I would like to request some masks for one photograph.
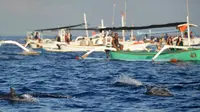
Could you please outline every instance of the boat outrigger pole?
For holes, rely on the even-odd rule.
[[[35,51],[32,51],[28,49],[19,43],[15,41],[9,40],[5,41],[0,41],[0,46],[3,44],[12,44],[16,45],[25,51],[23,54],[24,55],[38,55],[39,53]]]
[[[22,49],[27,52],[29,52],[31,51],[19,43],[15,41],[9,40],[6,41],[0,41],[0,44],[13,44],[18,46]]]

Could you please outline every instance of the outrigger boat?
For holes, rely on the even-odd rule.
[[[75,25],[71,26],[55,28],[51,28],[45,29],[35,30],[35,32],[53,31],[58,30],[58,34],[61,39],[61,42],[54,41],[49,39],[42,39],[40,42],[36,40],[31,40],[27,42],[25,46],[29,45],[30,44],[32,48],[33,48],[37,47],[42,48],[46,51],[53,52],[78,52],[82,51],[84,52],[89,51],[94,49],[97,51],[104,52],[106,48],[107,49],[113,50],[115,49],[111,47],[112,37],[107,34],[110,32],[106,32],[106,36],[103,31],[90,37],[88,35],[86,16],[85,12],[84,14],[84,23],[82,24]],[[84,28],[82,28],[72,29],[72,27],[82,26],[80,25],[85,25],[86,33],[87,36],[78,36],[75,40],[70,42],[70,44],[66,42],[65,41],[66,29],[75,30],[80,30]],[[136,44],[132,43],[134,42],[122,42],[120,43],[124,45],[124,49],[127,50],[133,51],[134,50],[145,50],[147,45],[150,43]],[[86,45],[80,45],[80,41],[84,38],[86,42]],[[94,44],[89,46],[88,43],[90,40],[91,38]],[[101,20],[101,28],[105,28],[103,24],[103,20]]]
[[[110,51],[109,54],[109,58],[111,59],[118,60],[135,61],[152,61],[150,60],[167,61],[175,60],[182,61],[189,61],[200,60],[200,47],[196,46],[190,46],[190,40],[188,40],[189,44],[189,46],[174,46],[166,45],[158,52],[136,52],[124,51],[120,51],[114,52],[116,51]],[[189,28],[189,24],[187,25],[188,29],[188,32],[189,32]],[[190,37],[189,33],[188,33],[188,39],[190,39]],[[175,49],[173,50],[168,50],[170,49]]]
[[[25,47],[28,47],[26,46],[30,45],[30,47],[35,49],[38,48],[57,48],[57,45],[67,45],[65,41],[66,31],[64,30],[71,28],[81,26],[85,24],[83,23],[81,24],[73,25],[62,27],[53,28],[43,29],[39,29],[32,32],[28,32],[27,34]],[[48,39],[45,39],[41,38],[37,39],[34,39],[34,34],[35,36],[37,31],[38,34],[40,38],[42,31],[43,32],[51,32],[54,31],[58,31],[58,35],[60,38],[60,42],[59,42],[54,39],[55,40],[51,39],[46,38]]]
[[[158,52],[146,52],[141,51],[137,52],[125,51],[113,51],[107,50],[107,56],[111,59],[116,60],[135,61],[175,61],[200,61],[200,47],[198,46],[191,46],[190,39],[190,33],[187,33],[188,41],[188,46],[182,46],[166,45]],[[128,30],[136,30],[141,29],[158,28],[167,27],[180,26],[184,26],[186,30],[187,27],[187,32],[190,32],[190,28],[191,24],[189,24],[189,14],[187,13],[187,24],[184,22],[175,23],[171,23],[159,25],[154,25],[138,27],[123,27],[113,28],[101,29],[104,30],[123,30],[121,29]],[[82,56],[81,57],[81,58],[85,58],[92,52],[88,52]],[[188,0],[187,2],[187,11],[188,13]],[[173,50],[168,50],[170,49],[175,49]],[[182,27],[178,27],[180,28]]]
[[[153,60],[162,61],[170,61],[174,60],[179,61],[187,61],[200,60],[200,50],[199,48],[191,47],[172,46],[170,46],[166,45],[158,52],[138,52],[120,51],[116,52],[112,51],[109,52],[109,58],[115,60],[135,61],[149,61]],[[168,51],[164,51],[170,48],[182,49],[183,50]]]
[[[188,41],[188,46],[172,46],[166,45],[158,52],[139,52],[121,51],[111,51],[107,53],[109,53],[109,57],[110,59],[119,60],[136,61],[147,61],[145,60],[152,61],[150,60],[156,61],[154,60],[161,61],[198,61],[200,60],[200,47],[196,46],[191,46],[190,35],[190,27],[191,25],[189,23],[189,14],[187,13],[187,24],[183,23],[180,25],[178,26],[181,26],[185,27],[185,30],[187,27]],[[176,25],[176,26],[179,24],[175,23],[177,24],[165,25],[155,25],[147,26],[147,27],[152,28],[169,27]],[[120,28],[116,28],[113,30],[123,29],[128,30],[141,28],[142,29],[146,29],[146,27],[138,27],[139,28],[130,27],[124,28],[126,27],[122,27]],[[188,13],[188,0],[187,2],[187,11]],[[170,50],[169,52],[169,49],[176,49],[174,50]],[[178,27],[180,28],[182,27]]]

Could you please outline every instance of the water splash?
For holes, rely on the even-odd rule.
[[[115,83],[122,84],[133,85],[138,86],[142,86],[143,85],[142,82],[139,81],[135,79],[125,75],[123,75],[119,76],[119,77],[115,82]]]
[[[19,97],[22,97],[24,99],[25,99],[29,102],[38,102],[38,99],[35,98],[29,94],[24,94]]]

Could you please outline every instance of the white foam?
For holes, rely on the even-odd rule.
[[[30,102],[34,102],[39,101],[37,99],[32,96],[28,94],[24,94],[20,96],[22,97],[28,101]]]
[[[132,85],[139,86],[143,85],[142,82],[139,81],[135,79],[125,75],[123,75],[119,77],[116,82],[123,83],[124,84],[128,84]]]

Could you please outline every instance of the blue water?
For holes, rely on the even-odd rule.
[[[9,87],[13,87],[18,94],[31,93],[46,93],[62,95],[69,95],[73,98],[66,98],[36,97],[39,101],[34,103],[15,102],[15,103],[4,100],[0,100],[0,110],[4,112],[25,112],[29,111],[38,112],[67,112],[65,111],[73,112],[92,111],[90,112],[98,111],[119,112],[172,112],[200,112],[200,62],[182,62],[178,63],[160,62],[142,62],[136,61],[134,62],[105,60],[105,53],[93,53],[88,59],[82,60],[76,60],[75,57],[83,54],[83,52],[77,53],[58,53],[42,52],[42,54],[38,56],[28,56],[18,55],[22,51],[18,47],[11,45],[4,45],[0,47],[0,94],[9,92]],[[134,79],[148,85],[161,86],[167,88],[174,95],[171,97],[153,96],[145,94],[146,89],[142,86],[137,87],[137,86],[129,84],[129,81],[119,79],[121,76]],[[11,38],[12,39],[22,42],[24,41],[18,38]],[[124,82],[118,86],[115,81],[120,81]],[[6,39],[11,39],[9,38],[3,38]]]

